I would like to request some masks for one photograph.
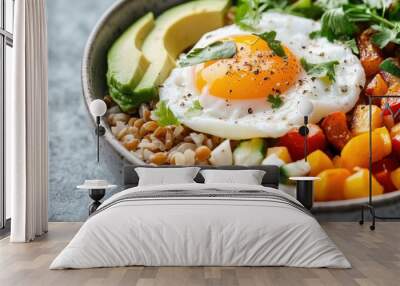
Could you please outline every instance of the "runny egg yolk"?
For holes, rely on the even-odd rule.
[[[221,98],[235,100],[267,98],[270,95],[282,94],[292,86],[296,81],[301,70],[299,62],[295,55],[286,47],[282,44],[287,57],[280,57],[273,52],[266,41],[255,35],[240,35],[223,39],[222,41],[235,41],[237,48],[236,54],[233,58],[210,61],[200,64],[195,69],[195,83],[198,90],[202,91],[207,85],[209,94]]]

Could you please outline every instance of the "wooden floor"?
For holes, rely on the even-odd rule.
[[[301,285],[363,285],[367,286],[374,285],[388,286],[393,285],[400,285],[400,222],[380,222],[375,232],[369,231],[368,225],[360,226],[356,223],[323,223],[324,228],[351,262],[353,267],[349,270],[325,269],[310,269],[275,267],[137,267],[79,270],[48,270],[48,266],[54,258],[58,254],[80,227],[80,223],[50,223],[50,229],[48,235],[30,244],[10,244],[7,238],[0,241],[0,286],[16,286],[21,285],[34,286],[54,285],[58,286],[93,285],[128,285],[145,286],[164,285],[169,286],[192,285],[200,286],[212,285],[241,286],[282,285],[296,286]]]

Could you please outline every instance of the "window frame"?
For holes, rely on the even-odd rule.
[[[1,15],[0,26],[0,236],[9,231],[10,222],[6,217],[6,201],[5,178],[5,126],[6,128],[5,119],[5,104],[6,82],[6,46],[13,48],[13,34],[6,30],[6,0],[0,0],[0,11]],[[8,0],[12,2],[13,8],[12,10],[14,14],[15,0]],[[13,17],[14,15],[10,16]]]

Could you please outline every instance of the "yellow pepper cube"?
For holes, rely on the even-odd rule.
[[[274,154],[287,164],[287,163],[291,163],[292,161],[290,154],[287,148],[288,147],[281,146],[279,147],[272,147],[267,149],[267,157],[270,155]]]
[[[344,197],[344,185],[346,180],[351,174],[349,170],[342,168],[338,168],[334,169],[329,169],[322,172],[317,176],[321,179],[314,182],[314,197],[316,201],[325,201],[342,200]]]
[[[367,168],[369,163],[369,133],[364,133],[354,137],[346,144],[342,150],[341,154],[342,162],[342,166],[352,171],[356,167]],[[373,162],[379,161],[391,153],[392,149],[392,145],[390,135],[386,127],[376,128],[372,133],[372,158]]]
[[[365,197],[369,196],[369,170],[365,169],[361,169],[346,179],[345,184],[344,195],[345,199],[353,199]],[[384,189],[374,177],[372,177],[372,195],[379,195],[384,193]]]
[[[383,157],[385,157],[391,154],[392,150],[392,143],[391,136],[387,128],[386,127],[382,127],[374,130],[374,133],[378,134],[383,142]]]
[[[369,131],[369,109],[368,105],[358,105],[355,110],[352,121],[351,128],[352,134],[355,136]],[[383,116],[382,111],[379,107],[375,105],[371,105],[372,121],[372,130],[383,126]]]
[[[400,167],[398,168],[391,173],[391,180],[395,187],[400,190]]]
[[[323,171],[327,169],[333,169],[334,167],[332,160],[322,151],[320,150],[316,150],[307,156],[307,161],[310,165],[311,169],[309,175],[312,176],[316,176]]]

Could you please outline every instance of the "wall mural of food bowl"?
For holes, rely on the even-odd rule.
[[[337,7],[347,25],[344,30],[330,26],[325,10],[312,1],[294,1],[282,7],[263,7],[262,14],[250,8],[248,0],[233,4],[227,0],[169,1],[119,1],[107,11],[92,33],[85,51],[82,70],[82,83],[86,104],[97,98],[104,98],[109,108],[104,124],[107,128],[105,139],[123,158],[133,164],[176,165],[246,165],[275,164],[281,167],[283,189],[293,189],[288,178],[292,176],[320,176],[320,180],[315,182],[315,209],[321,212],[354,207],[366,202],[368,194],[369,114],[368,97],[372,97],[373,188],[374,200],[382,204],[397,200],[400,195],[400,97],[387,100],[379,97],[386,94],[400,95],[400,70],[397,56],[400,49],[388,40],[382,41],[383,29],[390,29],[385,22],[358,26],[348,19],[352,14],[344,7]],[[304,117],[298,112],[298,104],[305,98],[312,102],[313,111],[309,118],[308,155],[304,156],[304,137],[298,132]]]

